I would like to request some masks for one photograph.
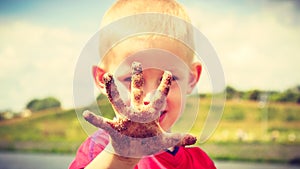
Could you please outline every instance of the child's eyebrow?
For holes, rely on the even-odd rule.
[[[190,71],[189,68],[183,67],[184,66],[180,66],[176,67],[173,67],[167,70],[173,73],[181,73],[185,71],[186,71],[187,68],[189,72]]]
[[[117,77],[122,77],[123,76],[131,73],[131,69],[130,66],[125,65],[121,65],[114,71],[114,75]]]
[[[181,74],[184,72],[189,71],[189,72],[191,71],[189,67],[186,65],[182,63],[176,64],[172,64],[172,66],[169,62],[169,64],[165,64],[159,65],[161,64],[156,65],[152,65],[152,66],[146,64],[146,65],[144,64],[143,70],[147,70],[149,68],[155,68],[164,71],[169,71],[173,73],[174,74],[180,75]],[[126,61],[122,63],[121,63],[114,72],[114,74],[118,77],[126,76],[127,75],[131,73],[131,61]]]

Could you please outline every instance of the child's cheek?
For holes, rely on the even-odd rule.
[[[172,108],[180,109],[180,107],[182,103],[181,104],[182,100],[182,93],[178,85],[179,84],[173,84],[170,90],[167,98],[168,102],[168,104],[172,104],[170,106],[174,107]]]

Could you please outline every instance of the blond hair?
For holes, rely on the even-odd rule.
[[[108,24],[123,17],[144,13],[160,13],[178,17],[186,21],[190,22],[190,18],[189,16],[183,7],[183,6],[174,0],[119,0],[115,3],[111,7],[105,14],[102,21],[101,26],[107,25]]]
[[[161,38],[168,38],[171,40],[188,42],[189,45],[183,44],[178,44],[178,46],[185,46],[186,50],[190,50],[188,56],[192,62],[193,54],[189,48],[193,48],[193,40],[192,29],[190,26],[190,18],[186,11],[179,3],[174,0],[118,0],[105,14],[102,20],[101,26],[102,28],[108,26],[116,21],[126,21],[126,23],[120,24],[122,28],[120,30],[110,29],[106,29],[104,33],[104,38],[100,36],[100,42],[102,42],[100,48],[100,52],[101,56],[105,56],[111,48],[117,44],[113,39],[126,39],[135,38],[147,40],[151,41],[154,40],[158,40]],[[138,29],[144,29],[149,30],[153,32],[159,32],[156,34],[141,34],[132,36],[126,33],[126,28],[123,28],[124,25],[133,32],[139,32]],[[103,59],[103,63],[102,66],[108,65],[113,59],[111,56],[110,59]],[[149,19],[145,19],[142,15],[152,14]],[[129,18],[130,19],[121,20],[125,18]],[[151,17],[155,15],[155,13],[157,17]],[[122,37],[127,35],[127,37]]]

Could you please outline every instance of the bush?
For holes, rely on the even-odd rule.
[[[243,97],[243,99],[248,100],[259,101],[262,93],[263,93],[262,91],[255,89],[256,90],[252,90],[244,92]]]
[[[271,92],[270,95],[270,99],[271,101],[282,102],[289,102],[300,103],[300,86],[296,86],[296,87],[288,89],[284,91],[279,93],[280,92]]]
[[[27,102],[26,108],[29,109],[34,112],[37,111],[43,110],[51,108],[60,108],[61,106],[61,104],[59,100],[53,97],[46,97],[48,98],[40,99],[35,99],[31,100],[28,104]]]
[[[229,99],[233,99],[237,91],[237,90],[230,86],[227,86],[225,90],[226,90],[226,98]]]

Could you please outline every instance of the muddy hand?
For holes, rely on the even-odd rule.
[[[188,134],[184,134],[168,133],[162,130],[158,121],[161,110],[164,106],[171,84],[172,78],[172,74],[167,71],[164,72],[161,83],[158,87],[150,104],[143,104],[143,87],[144,81],[142,68],[140,63],[134,62],[132,65],[131,98],[131,107],[127,106],[120,97],[120,95],[114,82],[113,76],[110,74],[105,74],[103,78],[106,88],[107,96],[115,111],[116,117],[113,121],[100,116],[98,116],[88,110],[83,113],[84,118],[90,123],[97,127],[101,128],[107,131],[111,137],[112,142],[111,143],[114,150],[118,155],[129,157],[140,157],[145,155],[149,155],[157,153],[162,150],[176,145],[180,146],[191,145],[196,142],[196,138]]]

